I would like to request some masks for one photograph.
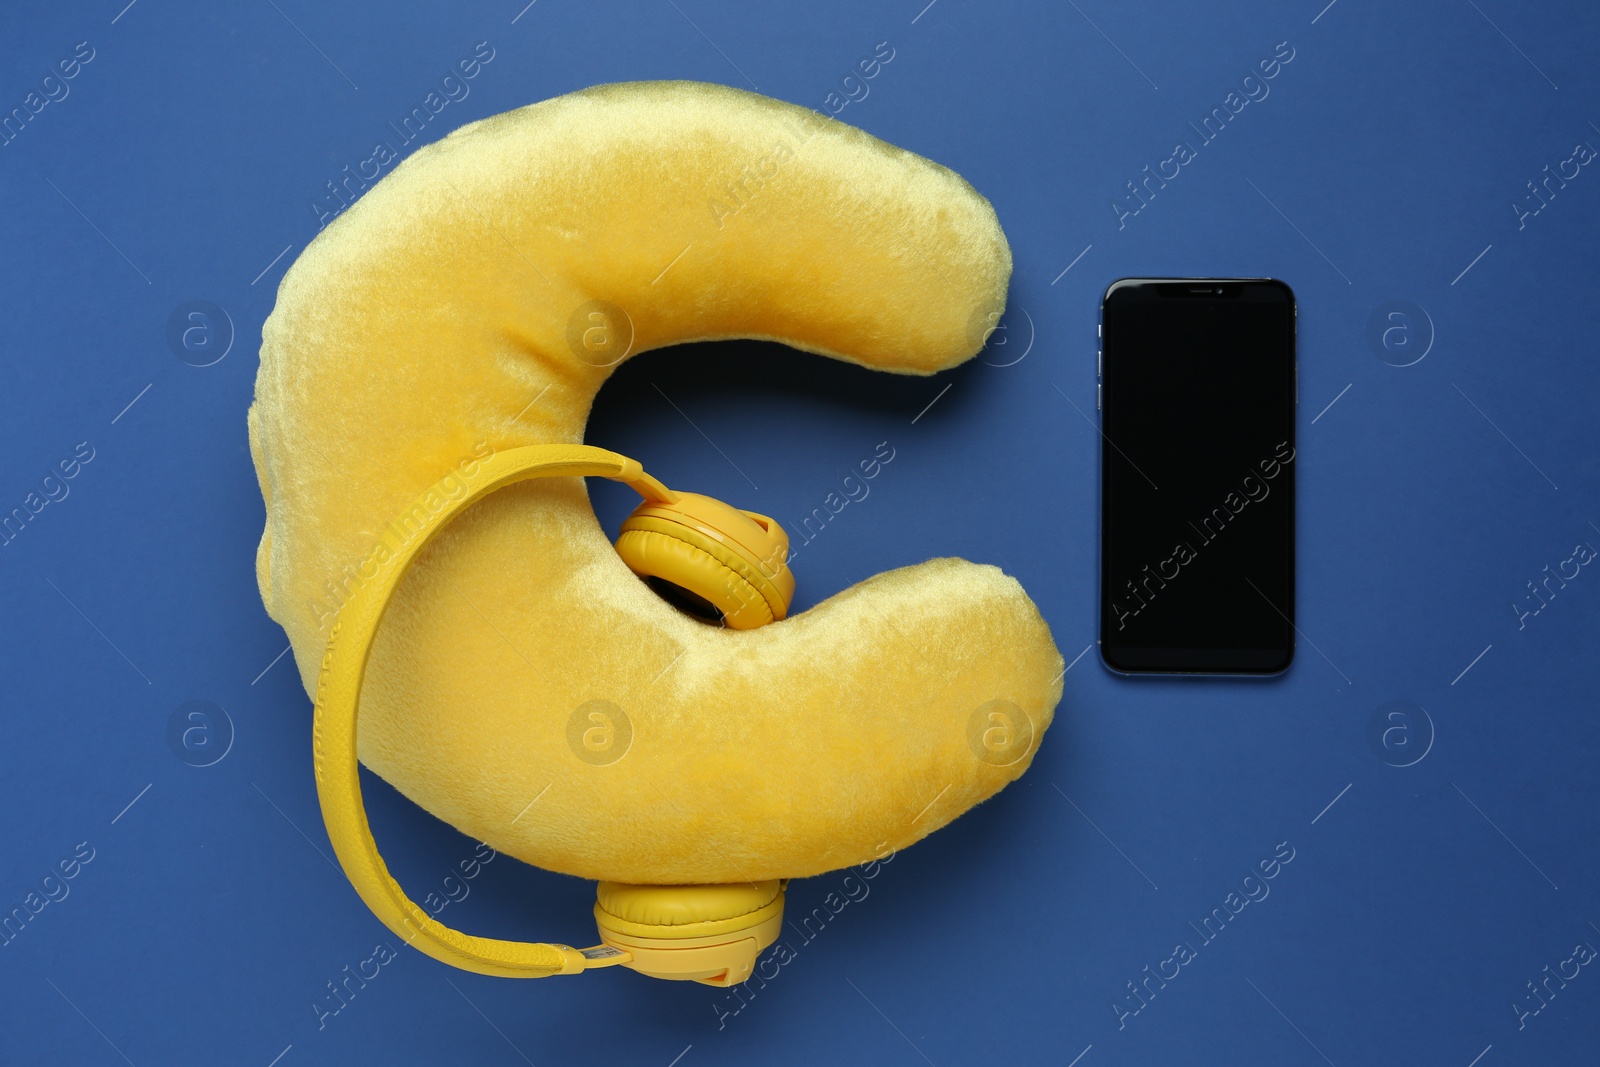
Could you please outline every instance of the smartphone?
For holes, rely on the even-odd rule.
[[[1296,308],[1291,288],[1275,279],[1119,279],[1106,290],[1101,309],[1098,401],[1101,435],[1100,651],[1106,666],[1121,673],[1269,675],[1286,671],[1294,655],[1296,412],[1297,401]]]

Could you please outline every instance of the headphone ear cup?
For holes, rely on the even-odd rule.
[[[729,548],[678,524],[634,517],[627,521],[614,547],[625,564],[670,603],[692,615],[736,629],[752,629],[781,618],[786,605],[781,605],[775,615],[770,592],[763,589],[759,573]]]
[[[690,980],[717,987],[736,985],[750,977],[760,952],[775,942],[781,929],[786,881],[768,880],[758,884],[649,886],[599,882],[594,915],[603,943],[633,956],[626,966],[652,977],[675,980]]]

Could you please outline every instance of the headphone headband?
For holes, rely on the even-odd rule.
[[[448,504],[435,514],[427,505],[409,511],[427,515],[419,531],[404,533],[391,523],[372,554],[376,575],[356,588],[338,614],[321,662],[315,701],[313,736],[316,787],[328,835],[343,870],[367,906],[387,927],[426,954],[461,969],[500,977],[537,978],[630,962],[630,954],[605,945],[579,950],[566,945],[507,941],[466,934],[441,924],[412,901],[389,873],[371,833],[360,790],[357,751],[357,726],[360,692],[376,631],[402,576],[416,555],[456,516],[482,498],[510,484],[542,477],[595,476],[624,482],[650,501],[676,504],[678,496],[646,472],[637,461],[607,450],[585,445],[534,445],[497,452],[470,472],[450,475],[466,481],[467,491],[453,498],[439,487]]]

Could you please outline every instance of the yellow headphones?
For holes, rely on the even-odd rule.
[[[593,476],[625,482],[645,499],[623,524],[616,547],[625,564],[676,607],[731,628],[749,629],[786,617],[795,582],[786,564],[788,537],[775,521],[704,496],[674,493],[630,458],[599,448],[580,445],[537,445],[505,450],[433,486],[405,511],[407,523],[390,523],[368,561],[374,576],[355,587],[338,614],[322,659],[316,691],[313,738],[317,791],[329,837],[342,868],[365,903],[385,925],[427,955],[462,969],[502,977],[537,978],[620,964],[653,977],[727,986],[748,979],[759,953],[776,939],[781,922],[786,881],[694,886],[650,886],[600,882],[594,912],[602,944],[582,950],[559,944],[514,942],[469,935],[444,926],[411,900],[388,872],[368,826],[358,778],[357,730],[360,690],[377,628],[397,586],[415,556],[451,519],[482,498],[510,484],[535,478]]]

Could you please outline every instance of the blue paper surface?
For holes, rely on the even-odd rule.
[[[0,1059],[7,1063],[486,1064],[1003,1063],[1539,1064],[1593,1062],[1600,1029],[1600,802],[1595,773],[1600,570],[1582,559],[1600,546],[1600,362],[1596,362],[1600,9],[1572,2],[1110,4],[830,3],[764,8],[725,2],[325,5],[279,0],[223,5],[118,0],[11,11],[0,39],[0,271],[0,514],[23,508],[0,546],[1,794]],[[402,155],[466,122],[600,82],[659,78],[722,81],[830,112],[959,171],[994,203],[1016,255],[1009,315],[980,360],[934,379],[889,378],[758,343],[649,354],[624,367],[599,398],[588,440],[637,457],[662,478],[795,522],[886,440],[896,459],[796,557],[802,608],[878,571],[945,554],[996,563],[1023,581],[1071,662],[1057,719],[1029,773],[999,796],[871,873],[836,914],[824,906],[845,871],[791,885],[786,962],[735,994],[613,971],[522,983],[455,972],[403,946],[367,912],[331,860],[311,781],[310,705],[258,596],[251,564],[264,517],[245,441],[260,331],[283,273],[338,205],[326,187],[388,142]],[[1098,447],[1094,410],[1097,303],[1112,278],[1185,275],[1281,277],[1299,297],[1299,654],[1274,681],[1130,680],[1106,673],[1094,652]],[[593,944],[592,886],[500,858],[472,867],[476,845],[368,775],[365,794],[390,867],[412,893],[454,896],[442,919],[478,933]],[[399,126],[482,41],[495,58],[407,144]],[[621,488],[593,485],[598,512],[613,531],[631,502]],[[895,55],[869,82],[844,80],[883,41]]]

